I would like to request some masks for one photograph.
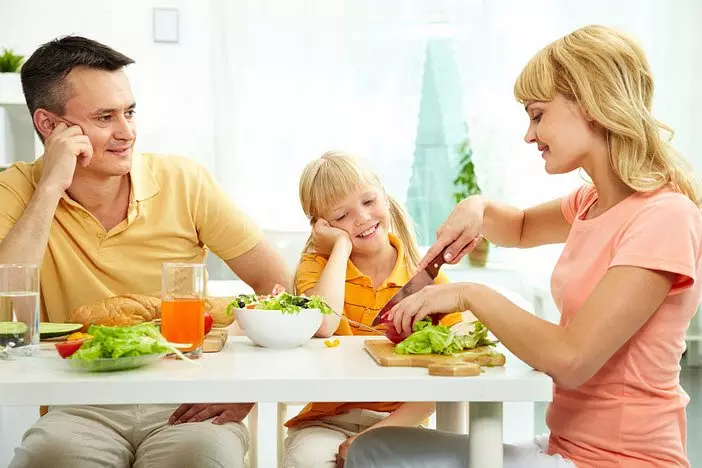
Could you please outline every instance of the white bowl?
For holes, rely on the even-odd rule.
[[[238,324],[246,336],[256,344],[262,347],[283,349],[296,347],[305,343],[314,336],[321,324],[323,318],[319,309],[303,309],[295,314],[283,313],[279,310],[243,309],[233,309]]]

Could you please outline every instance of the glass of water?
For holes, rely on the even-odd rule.
[[[0,355],[15,356],[32,356],[38,354],[40,338],[39,327],[39,266],[32,264],[0,264]]]

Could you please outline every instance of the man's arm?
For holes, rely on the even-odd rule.
[[[40,265],[45,254],[51,225],[61,194],[53,190],[49,190],[39,187],[35,192],[21,216],[0,243],[0,264],[27,263]]]
[[[269,294],[277,283],[284,286],[287,291],[292,291],[292,276],[288,271],[280,254],[271,247],[265,240],[261,240],[251,249],[245,253],[225,262],[237,276],[255,290],[257,294]]]
[[[40,265],[45,255],[50,229],[59,200],[67,188],[71,185],[77,161],[80,159],[82,164],[87,165],[92,155],[92,147],[89,140],[78,126],[69,127],[63,123],[59,123],[46,141],[41,180],[25,209],[0,243],[0,263],[30,263]]]

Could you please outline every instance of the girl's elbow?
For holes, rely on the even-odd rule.
[[[325,317],[322,322],[320,326],[314,336],[318,338],[328,338],[332,336],[336,331],[339,325],[339,320],[332,317]]]
[[[322,324],[317,331],[314,336],[318,338],[328,338],[332,336],[333,336],[335,329],[332,329],[332,327],[326,326]]]

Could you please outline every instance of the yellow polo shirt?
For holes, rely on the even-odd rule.
[[[261,232],[251,219],[236,207],[204,168],[192,160],[182,157],[135,153],[131,173],[131,190],[127,219],[108,231],[86,209],[65,195],[59,201],[51,227],[47,250],[40,270],[41,304],[42,321],[62,322],[70,311],[79,306],[119,294],[130,293],[160,296],[162,262],[203,262],[208,249],[224,260],[230,260],[252,249],[261,240]],[[24,211],[41,178],[42,158],[32,163],[18,163],[0,173],[0,241],[4,238]]]
[[[412,276],[404,259],[404,247],[400,239],[393,234],[389,234],[389,241],[397,252],[397,261],[389,276],[377,290],[373,288],[371,278],[365,275],[349,260],[347,264],[345,290],[344,315],[350,319],[368,326],[372,326],[372,322],[386,303],[410,280]],[[310,403],[295,417],[286,422],[286,427],[293,427],[301,423],[320,419],[326,417],[345,413],[353,409],[365,409],[389,413],[397,409],[403,403],[393,402],[359,402],[339,403],[332,402],[328,403]],[[311,253],[303,254],[296,276],[296,293],[301,294],[315,286],[327,262],[327,257]],[[375,335],[343,319],[335,333],[337,335]],[[440,322],[448,326],[460,320],[461,313],[454,313],[444,317]],[[449,282],[447,278],[441,271],[435,280],[436,284]],[[375,328],[381,331],[385,331],[385,326],[381,324]]]

